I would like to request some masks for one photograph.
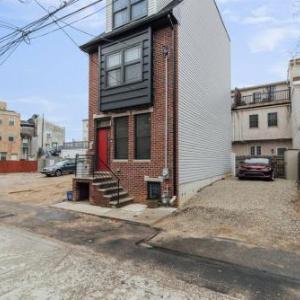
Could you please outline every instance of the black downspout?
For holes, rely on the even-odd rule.
[[[168,17],[172,28],[172,36],[173,58],[173,184],[174,196],[178,196],[178,187],[177,182],[178,184],[177,171],[177,133],[178,135],[177,128],[177,122],[178,118],[177,113],[177,59],[177,55],[175,39],[175,34],[174,25],[172,21],[171,15],[169,13]]]

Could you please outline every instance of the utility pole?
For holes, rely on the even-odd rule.
[[[43,113],[42,122],[42,149],[44,149],[44,115]]]

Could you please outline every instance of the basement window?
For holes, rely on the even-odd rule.
[[[148,199],[151,200],[160,200],[161,198],[161,183],[159,182],[148,182],[147,185],[148,195]]]

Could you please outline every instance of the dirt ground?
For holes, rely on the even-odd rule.
[[[300,199],[296,184],[292,181],[283,180],[279,179],[274,182],[258,181],[254,180],[246,181],[238,181],[234,177],[218,182],[204,189],[193,198],[181,209],[177,213],[162,221],[159,225],[164,231],[160,238],[163,239],[175,239],[179,237],[204,238],[211,238],[232,240],[254,246],[266,248],[272,248],[296,253],[300,255]]]
[[[73,175],[67,175],[59,177],[47,177],[39,173],[15,173],[11,174],[0,174],[0,196],[18,202],[34,204],[39,205],[47,205],[55,203],[60,202],[66,198],[66,192],[72,190],[72,181]]]

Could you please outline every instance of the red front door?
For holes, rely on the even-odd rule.
[[[108,161],[108,150],[109,152],[108,143],[108,129],[104,128],[102,128],[98,130],[97,135],[97,141],[98,145],[97,149],[98,153],[97,158],[97,169],[102,171],[107,169]]]

